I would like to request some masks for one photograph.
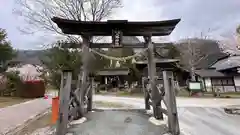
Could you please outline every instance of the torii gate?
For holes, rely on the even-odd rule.
[[[158,47],[160,46],[167,45],[167,43],[152,43],[152,36],[165,36],[171,34],[177,24],[179,23],[180,19],[168,20],[164,21],[144,22],[130,22],[126,20],[109,20],[104,22],[82,21],[69,20],[56,17],[52,18],[52,19],[65,34],[81,35],[83,42],[83,44],[78,46],[83,48],[83,70],[80,81],[81,79],[81,87],[76,89],[77,90],[71,90],[71,72],[67,72],[67,77],[63,77],[61,85],[60,96],[60,102],[59,119],[57,127],[57,135],[61,135],[65,134],[68,122],[72,120],[71,118],[77,118],[81,117],[88,111],[92,110],[92,92],[89,92],[91,87],[88,88],[87,81],[88,75],[87,62],[85,58],[89,52],[88,48],[120,48],[124,47],[137,48],[147,48],[148,56],[148,72],[151,88],[151,97],[154,116],[157,119],[163,119],[163,113],[168,114],[168,123],[169,131],[174,135],[180,134],[177,114],[175,94],[170,79],[172,75],[164,71],[164,87],[167,98],[167,109],[163,109],[161,105],[161,101],[163,100],[163,96],[156,86],[156,64],[154,60],[154,47]],[[146,42],[134,44],[122,44],[122,36],[142,36]],[[112,43],[93,43],[91,39],[94,36],[112,36]],[[87,105],[87,109],[84,109],[84,103],[88,101]],[[69,108],[72,104],[73,109],[69,110]],[[66,78],[66,83],[64,83],[64,78]]]

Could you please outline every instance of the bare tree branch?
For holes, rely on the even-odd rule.
[[[54,15],[55,16],[63,18],[75,20],[94,21],[99,21],[106,18],[110,16],[114,9],[119,8],[121,5],[121,0],[15,0],[18,6],[14,10],[14,14],[23,19],[28,24],[27,27],[21,28],[23,32],[24,31],[28,33],[35,33],[39,31],[52,33],[53,34],[57,34],[62,36],[66,36],[56,25],[51,19]],[[80,39],[79,37],[67,35],[68,40],[73,38],[74,42]]]
[[[230,37],[227,37],[221,36],[222,40],[218,41],[218,42],[220,46],[223,51],[223,52],[227,53],[231,55],[239,55],[240,53],[240,34],[239,36],[238,32],[240,28],[237,28],[236,31],[236,33],[230,34],[229,33]]]
[[[210,45],[214,44],[216,45],[218,43],[213,40],[210,40],[205,37],[202,34],[203,38],[191,38],[193,39],[188,38],[184,40],[185,41],[179,43],[180,54],[182,61],[181,61],[185,68],[189,71],[191,75],[191,80],[196,82],[195,71],[199,66],[200,62],[202,62],[202,60],[207,60],[207,58],[211,52],[204,50],[203,44],[210,44]]]

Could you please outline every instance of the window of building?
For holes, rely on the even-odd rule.
[[[222,86],[220,85],[227,86],[233,86],[234,84],[233,80],[230,76],[229,78],[212,78],[212,84],[215,86]]]

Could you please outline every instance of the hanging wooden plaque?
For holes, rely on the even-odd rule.
[[[118,30],[114,29],[116,30],[113,30],[112,35],[112,47],[115,48],[119,48],[123,47],[122,44],[122,34],[123,36],[122,31]]]

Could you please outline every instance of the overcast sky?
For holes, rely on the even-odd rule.
[[[172,40],[176,40],[187,37],[196,36],[200,36],[201,32],[214,38],[215,37],[219,38],[219,35],[225,35],[232,34],[237,26],[240,22],[240,0],[123,0],[123,8],[116,11],[116,13],[111,17],[114,19],[143,20],[145,21],[150,20],[155,20],[172,19],[181,18],[181,22],[177,26],[177,27],[174,31],[170,36]],[[9,39],[11,40],[12,44],[15,48],[24,49],[41,49],[41,45],[43,41],[46,42],[54,41],[54,39],[49,38],[49,39],[41,37],[37,35],[24,35],[17,29],[24,24],[24,21],[16,20],[16,16],[12,14],[12,9],[15,7],[14,0],[0,0],[0,28],[3,28],[7,30]],[[207,31],[210,29],[210,32]]]

